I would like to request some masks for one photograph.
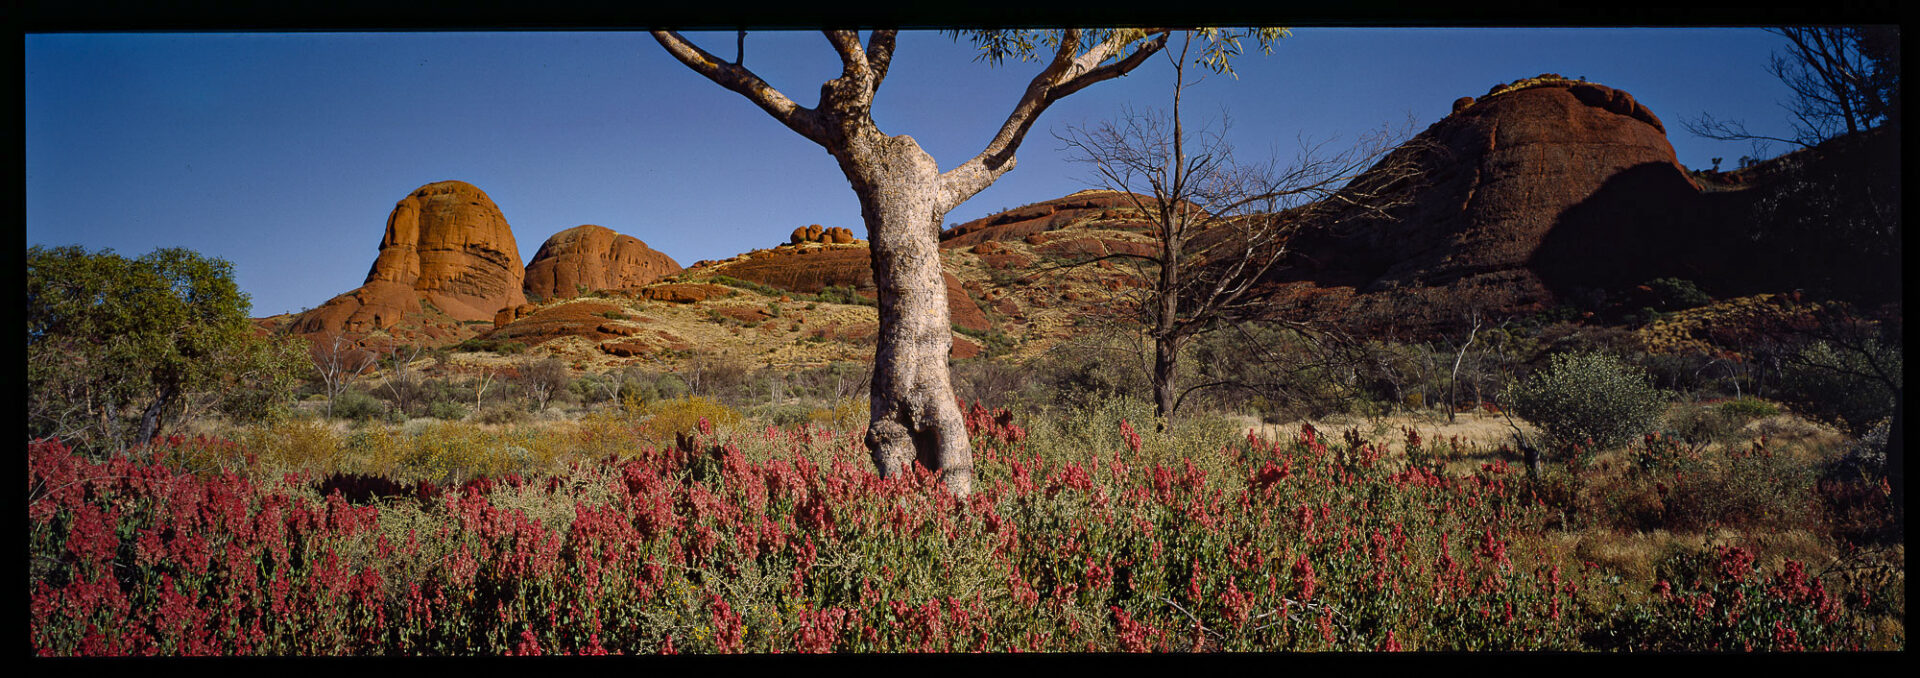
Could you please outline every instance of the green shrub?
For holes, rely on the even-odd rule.
[[[1738,432],[1747,419],[1717,406],[1692,403],[1676,405],[1667,415],[1664,430],[1681,439],[1693,443],[1706,443],[1730,439]]]
[[[431,402],[427,409],[428,416],[438,419],[452,421],[457,421],[465,418],[469,410],[461,403],[445,400]]]
[[[1552,446],[1566,447],[1591,441],[1602,448],[1619,446],[1652,429],[1664,408],[1665,394],[1650,385],[1646,373],[1609,355],[1598,352],[1554,355],[1549,367],[1515,386],[1509,396],[1514,414],[1539,426]]]
[[[1670,277],[1654,279],[1648,282],[1647,286],[1652,292],[1659,311],[1675,311],[1699,307],[1712,302],[1711,297],[1699,289],[1692,281]]]
[[[1746,420],[1777,415],[1780,411],[1776,405],[1765,400],[1748,396],[1720,403],[1717,408],[1721,413]]]
[[[528,413],[523,409],[514,407],[497,405],[486,408],[477,415],[477,422],[487,424],[512,424],[524,422],[529,419]]]
[[[387,408],[384,401],[367,392],[356,389],[350,389],[341,393],[332,404],[333,415],[339,418],[363,422],[378,420],[385,415]]]

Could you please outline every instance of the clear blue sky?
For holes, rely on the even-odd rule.
[[[554,232],[589,222],[635,236],[686,265],[781,243],[792,228],[812,223],[863,230],[855,198],[831,157],[743,99],[684,68],[645,33],[501,33],[47,34],[25,36],[26,237],[28,245],[76,245],[134,256],[162,247],[186,247],[231,261],[258,317],[309,308],[363,283],[393,204],[420,185],[449,178],[471,182],[492,196],[513,228],[524,261]],[[1213,76],[1187,94],[1191,116],[1230,115],[1235,146],[1241,157],[1290,156],[1302,137],[1339,143],[1372,128],[1413,118],[1416,132],[1447,114],[1455,97],[1481,95],[1494,84],[1552,71],[1625,89],[1663,118],[1682,164],[1705,168],[1715,156],[1731,168],[1750,146],[1691,138],[1677,123],[1702,112],[1746,121],[1755,132],[1788,137],[1784,87],[1762,70],[1780,40],[1757,29],[1457,29],[1303,28],[1279,43],[1272,55],[1249,54],[1237,61],[1238,81]],[[1039,64],[1011,62],[995,67],[972,61],[972,47],[935,32],[904,33],[874,113],[883,132],[911,134],[946,168],[970,158],[990,138]],[[1124,79],[1101,83],[1066,98],[1045,112],[1021,149],[1018,168],[947,216],[949,225],[1086,188],[1084,169],[1068,163],[1054,134],[1113,117],[1126,105],[1164,107],[1171,74],[1165,60],[1155,60]],[[748,37],[745,64],[804,106],[817,102],[819,83],[838,74],[834,52],[816,32],[755,32]],[[711,52],[732,57],[733,33],[691,35]]]

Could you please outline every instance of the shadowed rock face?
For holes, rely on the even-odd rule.
[[[392,327],[407,314],[423,311],[423,301],[457,321],[492,319],[499,308],[526,303],[522,288],[524,270],[509,226],[498,208],[483,191],[462,181],[443,181],[423,186],[400,201],[390,215],[378,256],[362,287],[338,296],[294,320],[294,331],[302,333],[337,332],[361,333]]]
[[[1456,102],[1453,114],[1429,127],[1386,162],[1412,157],[1426,174],[1402,190],[1411,191],[1411,201],[1388,219],[1353,211],[1332,213],[1303,226],[1291,242],[1290,266],[1274,278],[1290,287],[1276,298],[1324,297],[1298,287],[1351,288],[1345,316],[1365,327],[1388,322],[1415,333],[1452,322],[1472,308],[1495,314],[1542,310],[1570,286],[1600,281],[1588,273],[1604,269],[1600,261],[1572,261],[1558,254],[1538,259],[1537,250],[1573,207],[1591,213],[1678,213],[1699,190],[1678,163],[1659,119],[1625,92],[1587,82],[1557,81]],[[1618,223],[1604,229],[1582,228],[1577,241],[1561,238],[1554,252],[1619,253],[1623,246],[1652,246],[1627,239],[1648,234],[1644,224]],[[1644,281],[1655,267],[1649,261],[1626,257],[1604,263],[1606,277]],[[1636,187],[1632,195],[1601,188],[1622,180]],[[1604,201],[1632,201],[1633,206],[1595,206],[1596,194]]]
[[[577,296],[584,290],[622,289],[639,287],[665,276],[680,272],[683,268],[670,257],[654,250],[638,239],[597,225],[582,225],[556,233],[543,244],[526,268],[524,290],[526,297],[549,301]]]

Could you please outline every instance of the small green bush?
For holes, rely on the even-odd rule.
[[[341,393],[332,404],[333,417],[363,422],[377,420],[384,416],[386,409],[386,403],[373,395],[357,389],[350,389]]]
[[[520,408],[504,406],[491,406],[479,413],[476,419],[479,423],[490,424],[513,424],[525,422],[530,418],[525,410]]]
[[[1564,448],[1589,441],[1603,448],[1617,447],[1652,429],[1664,409],[1665,394],[1651,385],[1645,372],[1602,352],[1554,355],[1549,367],[1515,386],[1509,396],[1514,414],[1539,426],[1551,445]]]
[[[1650,280],[1646,286],[1651,289],[1659,311],[1676,311],[1699,307],[1711,303],[1712,297],[1701,291],[1692,281],[1669,277]]]
[[[1719,404],[1718,409],[1721,413],[1746,420],[1777,415],[1780,411],[1776,405],[1765,400],[1748,396],[1735,399]]]
[[[468,412],[467,408],[459,402],[442,400],[433,402],[427,407],[427,412],[430,417],[443,420],[456,421],[464,419]]]

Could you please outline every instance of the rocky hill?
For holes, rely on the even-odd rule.
[[[582,225],[553,234],[540,248],[526,266],[524,289],[527,299],[554,300],[574,297],[595,290],[637,288],[665,276],[681,271],[682,267],[670,257],[652,249],[639,239],[598,225]]]
[[[412,316],[411,328],[433,340],[445,339],[463,323],[491,320],[499,308],[527,303],[522,289],[525,270],[509,225],[491,199],[478,188],[461,181],[443,181],[422,186],[403,198],[391,212],[376,258],[363,285],[293,319],[292,331],[309,335],[341,332],[361,336],[394,329]]]
[[[1660,118],[1622,90],[1548,74],[1492,88],[1486,97],[1457,100],[1454,111],[1389,156],[1382,164],[1411,161],[1422,169],[1420,180],[1406,184],[1403,206],[1381,216],[1354,210],[1324,212],[1304,225],[1291,241],[1289,266],[1273,275],[1275,311],[1297,317],[1337,318],[1355,331],[1419,337],[1455,328],[1474,309],[1496,318],[1541,311],[1562,303],[1598,304],[1657,277],[1689,279],[1719,297],[1789,290],[1831,278],[1885,277],[1887,266],[1850,263],[1835,255],[1818,262],[1786,253],[1832,250],[1807,226],[1791,226],[1787,210],[1773,208],[1794,180],[1778,172],[1735,191],[1701,185],[1677,162]],[[1826,284],[1830,291],[1875,288],[1873,284]],[[1896,171],[1881,175],[1897,192]],[[1802,181],[1819,172],[1799,172]]]
[[[1662,120],[1624,91],[1549,74],[1493,87],[1484,97],[1458,99],[1451,112],[1381,162],[1420,167],[1417,179],[1397,184],[1396,207],[1384,214],[1322,205],[1302,211],[1287,263],[1264,283],[1275,316],[1323,320],[1380,338],[1419,339],[1449,333],[1474,310],[1494,319],[1612,298],[1626,304],[1636,287],[1661,276],[1685,279],[1720,298],[1802,290],[1868,302],[1899,300],[1899,196],[1898,130],[1874,130],[1730,173],[1689,172],[1677,162]],[[505,219],[480,190],[459,181],[425,185],[396,205],[367,284],[289,322],[298,333],[341,331],[398,342],[448,345],[477,336],[483,345],[561,356],[584,370],[718,353],[773,366],[869,359],[877,323],[869,246],[848,228],[813,225],[793,229],[786,243],[684,268],[639,240],[599,226],[579,226],[549,238],[523,272]],[[1132,308],[1147,273],[1125,260],[1093,261],[1108,254],[1154,252],[1149,224],[1126,193],[1090,190],[997,213],[947,229],[939,237],[958,359],[989,352],[1023,359]],[[500,360],[488,353],[469,353],[466,360]]]

